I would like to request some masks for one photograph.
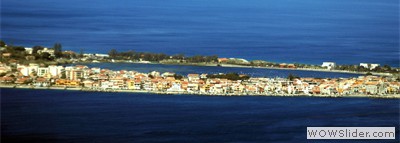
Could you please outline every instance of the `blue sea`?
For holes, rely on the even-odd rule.
[[[399,68],[399,0],[393,0],[117,0],[57,0],[1,0],[1,38],[10,44],[30,46],[41,45],[52,47],[55,42],[61,42],[64,50],[83,51],[87,53],[106,53],[112,48],[122,51],[131,50],[142,52],[161,52],[169,54],[204,55],[218,55],[222,57],[232,57],[245,58],[251,60],[258,59],[277,62],[320,64],[325,61],[333,61],[339,64],[358,64],[362,62],[386,64]]]
[[[90,142],[102,142],[106,143],[115,142],[149,143],[154,142],[191,142],[195,143],[214,142],[218,143],[225,142],[308,142],[321,142],[325,140],[306,140],[306,127],[310,126],[371,127],[396,127],[396,140],[341,140],[341,142],[399,142],[399,111],[400,99],[340,98],[290,97],[270,97],[252,96],[234,97],[212,96],[178,95],[163,95],[128,93],[101,93],[74,91],[54,90],[10,89],[1,88],[1,142],[25,142],[56,143],[79,142],[85,143]],[[333,142],[331,139],[325,142]]]

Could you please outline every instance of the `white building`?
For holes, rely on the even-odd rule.
[[[25,50],[26,54],[32,54],[33,49],[29,47],[25,47]]]
[[[199,87],[199,85],[198,84],[190,83],[189,83],[187,87],[187,91],[189,92],[193,92],[198,91]]]
[[[78,80],[84,77],[84,74],[82,70],[78,69],[72,69],[74,70],[70,70],[66,71],[66,77],[71,80]]]
[[[360,63],[360,66],[368,69],[369,67],[368,63]]]
[[[113,88],[113,82],[107,81],[102,81],[100,87],[100,88],[105,89]]]
[[[0,73],[6,73],[12,70],[10,66],[4,65],[0,63]]]
[[[175,73],[167,72],[164,73],[160,75],[163,77],[171,77],[175,75]]]
[[[379,64],[365,63],[360,63],[360,66],[365,68],[368,69],[372,70],[381,65]]]
[[[42,49],[44,50],[40,50],[36,51],[40,54],[41,54],[45,52],[49,53],[52,57],[53,56],[56,55],[54,53],[54,49],[46,48]]]
[[[240,58],[229,58],[229,60],[240,61],[238,62],[246,63],[250,63],[248,60]]]
[[[17,70],[24,76],[29,76],[29,66],[23,65],[18,64],[17,66]]]
[[[37,73],[39,68],[38,64],[31,64],[33,63],[29,64],[29,66],[25,65],[19,65],[18,63],[17,67],[18,71],[24,76],[29,76],[30,74],[35,72],[36,73]]]
[[[336,67],[336,63],[334,62],[323,62],[323,65],[322,63],[321,67],[325,67],[329,70],[334,69],[332,68]]]
[[[200,79],[200,78],[199,74],[188,74],[187,76],[189,81],[195,81]]]
[[[41,77],[45,76],[48,72],[49,71],[47,67],[39,67],[37,72],[37,76]]]
[[[61,74],[62,70],[64,70],[64,67],[63,66],[59,66],[51,65],[48,67],[50,75],[53,76],[57,76]]]
[[[380,66],[380,64],[371,64],[370,69],[371,70],[375,69],[375,68]]]
[[[96,57],[103,57],[101,58],[109,57],[109,55],[107,54],[95,54]]]
[[[181,85],[178,83],[173,83],[172,87],[166,90],[169,92],[182,92],[185,90],[181,89]]]
[[[160,72],[155,71],[151,71],[153,72],[150,72],[150,76],[151,75],[154,77],[159,77],[160,76]]]
[[[100,73],[101,69],[99,68],[91,68],[92,71],[97,74]]]

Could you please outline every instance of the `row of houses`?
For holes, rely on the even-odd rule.
[[[180,79],[174,77],[175,74],[170,72],[160,73],[155,71],[148,73],[142,73],[135,71],[129,71],[125,70],[115,71],[107,69],[91,68],[81,65],[63,67],[54,65],[45,67],[35,64],[17,65],[17,72],[1,77],[0,82],[11,84],[30,84],[34,86],[49,86],[72,87],[95,89],[136,90],[166,92],[178,92],[204,94],[291,94],[341,95],[366,94],[376,95],[399,94],[400,83],[391,77],[366,76],[362,76],[355,78],[341,78],[329,79],[307,78],[298,78],[293,80],[289,80],[285,78],[258,78],[254,77],[247,80],[232,80],[216,78],[207,78],[207,74],[189,74]]]

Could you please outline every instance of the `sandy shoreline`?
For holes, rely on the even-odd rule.
[[[89,90],[82,88],[76,88],[54,87],[37,87],[25,86],[17,85],[19,86],[11,85],[0,85],[0,89],[3,88],[9,88],[24,89],[45,90],[69,90],[73,91],[92,92],[111,92],[132,93],[150,94],[169,95],[180,95],[184,94],[185,95],[206,96],[258,96],[279,97],[308,97],[329,98],[383,98],[400,99],[400,94],[388,95],[364,95],[360,94],[350,95],[315,95],[309,94],[311,95],[299,94],[247,94],[213,94],[209,93],[205,94],[201,93],[176,92],[166,92],[156,91],[134,90],[119,90],[121,89],[115,90]]]

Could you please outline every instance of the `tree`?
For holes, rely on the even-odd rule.
[[[37,54],[38,49],[39,50],[43,50],[45,48],[41,46],[34,46],[32,49],[32,54]]]
[[[55,43],[53,48],[54,50],[55,57],[58,58],[63,56],[62,53],[62,47],[60,43]]]
[[[80,49],[80,52],[79,57],[82,58],[83,58],[84,54],[83,49]]]
[[[0,47],[5,47],[6,43],[4,41],[0,40]]]
[[[63,79],[66,79],[66,72],[67,71],[63,70],[61,72],[61,77],[59,78]]]
[[[178,74],[174,74],[174,78],[178,80],[182,79],[183,77],[183,76]]]
[[[390,71],[391,69],[392,68],[388,65],[384,65],[383,68],[385,70]]]
[[[218,78],[232,80],[247,80],[251,77],[247,75],[240,75],[237,73],[228,73],[226,74],[219,74],[207,75],[207,78]]]
[[[116,49],[111,49],[108,54],[111,58],[115,58],[116,57],[118,53]]]
[[[291,81],[292,81],[297,78],[299,78],[299,77],[292,74],[289,74],[287,78]]]
[[[43,52],[41,55],[41,59],[50,60],[50,57],[52,55],[47,52]]]
[[[26,49],[22,46],[15,46],[17,47],[13,47],[15,51],[22,52],[26,51],[24,50]]]
[[[173,56],[172,55],[173,59],[183,60],[185,56],[184,54],[178,54]]]

